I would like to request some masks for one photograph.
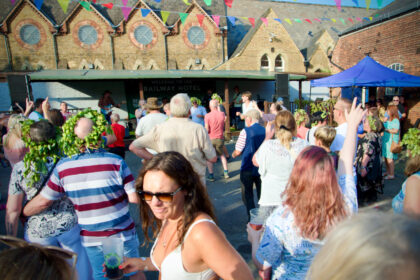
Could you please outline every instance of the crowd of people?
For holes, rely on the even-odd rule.
[[[384,110],[381,102],[366,109],[347,99],[339,98],[335,104],[332,116],[337,127],[328,126],[325,116],[319,112],[312,115],[301,109],[294,115],[284,107],[281,97],[271,104],[269,113],[263,113],[249,91],[241,93],[236,89],[233,101],[235,127],[244,121],[232,154],[228,154],[224,139],[226,111],[219,96],[209,91],[203,100],[181,93],[174,95],[165,106],[155,96],[139,102],[139,108],[136,112],[137,126],[135,132],[136,138],[129,146],[129,151],[142,159],[142,167],[136,179],[125,162],[125,127],[119,124],[120,116],[109,111],[115,104],[109,91],[105,92],[99,103],[104,121],[109,122],[112,133],[103,131],[90,147],[86,141],[101,123],[86,116],[71,116],[64,101],[59,110],[50,108],[48,98],[26,102],[26,111],[10,116],[7,123],[8,131],[3,137],[4,153],[12,167],[6,211],[6,236],[0,236],[0,241],[11,248],[0,252],[0,269],[17,262],[26,268],[25,275],[33,278],[35,268],[26,264],[29,256],[41,261],[39,276],[48,273],[62,279],[71,279],[75,272],[79,279],[106,279],[102,243],[110,237],[122,239],[124,259],[119,267],[129,279],[145,279],[144,271],[158,271],[161,279],[254,279],[251,270],[217,225],[217,218],[206,187],[207,181],[215,181],[214,165],[220,157],[224,179],[229,179],[228,158],[241,157],[240,177],[244,214],[251,223],[251,210],[257,208],[265,220],[263,228],[255,229],[249,222],[246,227],[253,261],[262,279],[415,279],[419,272],[420,253],[418,243],[420,208],[420,156],[418,149],[410,151],[405,172],[408,177],[392,205],[398,215],[377,213],[357,214],[359,207],[376,200],[383,187],[384,179],[395,179],[395,160],[399,156],[394,143],[400,146],[400,122],[407,112],[398,110],[396,97]],[[47,159],[44,163],[25,164],[24,157],[31,152],[27,147],[47,144],[54,147],[57,140],[56,134],[64,123],[75,118],[74,135],[78,154],[70,156],[49,147],[44,153]],[[144,243],[154,242],[149,256],[140,256],[138,232],[129,211],[129,203],[138,204]],[[16,238],[20,219],[23,223],[25,241]],[[8,270],[6,279],[12,279],[17,270]],[[67,259],[73,259],[73,266],[68,265]],[[386,174],[382,173],[383,161],[386,167]],[[393,273],[385,274],[391,268]]]

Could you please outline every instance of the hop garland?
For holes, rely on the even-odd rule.
[[[41,179],[41,175],[46,175],[48,172],[47,167],[47,163],[52,159],[55,163],[59,158],[59,149],[58,140],[60,139],[61,133],[60,129],[56,128],[56,139],[50,139],[47,141],[39,142],[35,142],[31,140],[30,135],[30,126],[35,122],[32,120],[25,120],[22,124],[22,139],[26,147],[30,149],[26,154],[24,158],[24,165],[25,169],[23,175],[28,178],[30,187]]]
[[[196,97],[192,97],[190,98],[191,102],[192,103],[197,102],[198,105],[201,105],[201,100]]]
[[[301,123],[305,122],[305,119],[306,111],[302,109],[297,109],[294,114],[294,116],[296,123],[296,124],[298,128],[301,124]]]
[[[212,100],[216,100],[220,103],[218,104],[221,104],[223,103],[222,99],[217,93],[213,93],[211,97]]]
[[[375,123],[375,119],[371,116],[370,115],[368,116],[367,117],[369,124],[370,128],[375,131],[376,131],[377,128]]]
[[[417,155],[420,155],[420,129],[414,128],[410,128],[404,135],[403,139],[402,139],[401,143],[407,147],[407,151],[409,151],[411,157],[413,157]]]
[[[108,134],[113,133],[111,129],[108,125],[106,121],[104,116],[96,111],[91,109],[86,109],[79,112],[75,115],[66,121],[66,122],[62,127],[63,133],[61,138],[59,142],[62,152],[66,155],[70,157],[79,153],[81,148],[92,149],[99,148],[100,144],[99,143],[102,133],[106,131]],[[74,132],[74,129],[79,119],[84,117],[85,118],[91,119],[94,123],[92,132],[88,136],[83,139],[78,138]]]

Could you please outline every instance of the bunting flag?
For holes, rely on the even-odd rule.
[[[183,1],[186,5],[190,5],[192,4],[187,1],[189,0],[183,0]]]
[[[96,4],[96,1],[98,0],[92,0],[93,3]]]
[[[360,17],[356,17],[356,21],[357,20],[360,22],[362,22],[362,19]]]
[[[363,18],[364,20],[369,21],[370,21],[370,18],[364,17]]]
[[[233,0],[224,0],[224,1],[227,7],[228,6],[230,9],[232,6]]]
[[[344,19],[342,18],[340,18],[340,20],[345,26],[346,24],[346,23]]]
[[[311,24],[312,24],[312,21],[309,19],[305,19],[305,21],[306,21]]]
[[[185,21],[189,14],[187,13],[179,13],[179,14],[181,21],[182,24],[185,24]]]
[[[211,6],[212,0],[204,0],[204,1],[207,6]]]
[[[267,18],[260,17],[262,18],[260,18],[261,20],[265,25],[266,26],[268,26],[268,22]]]
[[[292,25],[292,23],[290,19],[289,18],[285,18],[284,20],[291,25]]]
[[[348,18],[348,20],[352,23],[354,23],[352,19],[353,18]]]
[[[83,7],[88,11],[92,11],[91,7],[90,9],[90,4],[89,2],[81,1],[79,2],[82,7]]]
[[[152,10],[146,9],[140,9],[141,11],[142,17],[147,17],[148,15],[151,11]]]
[[[202,14],[196,14],[196,16],[200,26],[202,26],[203,21],[204,17],[204,15]],[[218,21],[217,24],[218,26]]]
[[[104,4],[101,5],[107,8],[110,9],[114,8],[113,7],[113,3],[106,3]]]
[[[335,0],[336,4],[338,10],[341,11],[341,0]]]
[[[274,20],[280,22],[278,23],[282,23],[281,19],[277,18],[274,18]]]
[[[38,10],[40,10],[44,1],[45,0],[35,0],[35,4]]]
[[[219,26],[220,18],[220,16],[218,15],[212,15],[212,17],[217,26]],[[204,15],[203,16],[204,18]]]
[[[371,0],[365,0],[366,4],[366,10],[369,10],[370,6]]]
[[[332,18],[331,17],[331,21],[335,23],[336,21],[336,19]]]
[[[382,4],[382,0],[377,0],[378,9],[379,8],[381,8]]]
[[[160,0],[155,0],[155,2],[160,3],[162,1]]]
[[[352,0],[353,2],[356,6],[356,7],[360,7],[359,6],[358,0]]]
[[[125,21],[129,20],[128,19],[128,17],[130,13],[132,8],[130,7],[121,7],[121,10],[124,16]]]
[[[66,14],[67,12],[68,7],[70,0],[58,0],[58,2],[64,13]]]
[[[248,18],[249,22],[251,23],[252,27],[255,27],[255,18]]]
[[[301,19],[294,19],[295,22],[302,23]]]
[[[318,18],[314,18],[314,20],[319,22],[320,24],[321,22],[322,21]]]
[[[232,16],[231,16],[226,17],[229,19],[230,23],[234,26],[236,25],[236,18]]]
[[[122,3],[124,7],[126,7],[128,2],[128,0],[121,0]]]
[[[373,19],[373,17],[369,17],[369,20],[372,21]]]
[[[160,11],[162,20],[166,25],[166,22],[170,14],[170,12],[166,11]]]

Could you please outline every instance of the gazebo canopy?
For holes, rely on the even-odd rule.
[[[311,82],[311,87],[348,87],[353,86],[376,87],[420,87],[420,77],[407,74],[393,70],[380,64],[368,56],[367,56],[354,66],[344,71],[329,77],[313,80]]]

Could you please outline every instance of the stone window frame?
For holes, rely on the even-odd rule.
[[[389,68],[396,71],[400,72],[404,72],[404,65],[401,63],[393,63],[387,67]]]
[[[387,87],[386,89],[385,87],[385,95],[388,96],[400,95],[402,91],[401,88],[391,88]],[[401,63],[396,62],[398,63],[393,63],[388,66],[388,68],[389,68],[396,71],[400,72],[404,72],[404,65]]]
[[[270,67],[270,63],[269,56],[267,54],[263,54],[260,59],[260,70],[265,71],[269,71]],[[265,63],[266,61],[267,65],[263,65],[263,62]],[[263,61],[264,57],[266,59]]]
[[[101,44],[104,38],[104,34],[99,24],[91,20],[83,20],[74,25],[73,31],[73,39],[76,45],[77,45],[82,48],[86,49],[93,50],[97,49]],[[91,45],[88,45],[80,41],[78,36],[79,30],[82,26],[86,26],[84,25],[91,25],[96,30],[97,34],[97,42]]]
[[[21,21],[16,25],[14,35],[16,40],[21,47],[32,50],[36,50],[40,49],[45,42],[46,40],[46,33],[44,29],[41,24],[32,19],[25,19]],[[25,43],[20,37],[20,33],[21,29],[26,25],[34,25],[39,30],[40,34],[40,39],[38,43],[33,45]]]
[[[275,71],[284,72],[285,67],[284,62],[284,60],[281,54],[279,54],[275,57],[274,68],[275,66]],[[280,57],[281,65],[282,66],[277,66],[278,57],[279,59]]]
[[[200,50],[205,48],[208,44],[210,40],[210,33],[208,29],[204,24],[200,26],[201,25],[197,22],[190,22],[185,25],[183,30],[182,32],[182,36],[185,44],[190,48],[196,50]],[[203,43],[199,45],[195,45],[190,42],[188,38],[188,32],[192,26],[193,27],[196,26],[202,28],[203,31],[205,35],[204,41]]]
[[[132,25],[129,30],[129,38],[133,45],[142,50],[147,50],[153,48],[157,42],[157,30],[155,26],[149,22],[147,21],[141,20],[132,24]],[[134,32],[137,27],[141,26],[142,25],[148,26],[152,31],[153,35],[152,41],[149,44],[145,45],[138,42],[135,37]]]

